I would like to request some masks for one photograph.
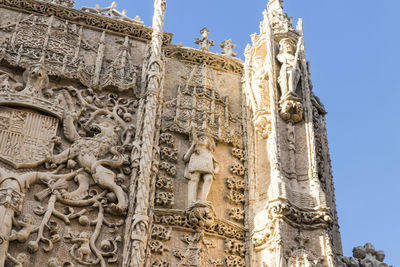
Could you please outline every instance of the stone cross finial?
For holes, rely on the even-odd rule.
[[[224,40],[224,41],[220,43],[220,47],[222,48],[222,54],[229,56],[236,57],[237,55],[237,53],[232,50],[237,47],[235,43],[234,45],[231,39],[228,40]]]
[[[207,51],[209,51],[209,46],[214,46],[214,41],[208,39],[208,36],[210,32],[207,27],[205,27],[200,31],[201,35],[201,38],[196,38],[195,43],[199,45],[200,50]]]

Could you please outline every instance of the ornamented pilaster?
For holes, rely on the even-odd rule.
[[[335,217],[326,203],[326,192],[322,191],[316,168],[316,150],[313,123],[313,109],[311,88],[307,62],[305,56],[304,39],[301,19],[296,29],[292,25],[292,19],[283,11],[282,0],[270,0],[264,15],[264,20],[260,26],[260,33],[252,36],[253,45],[246,48],[245,78],[245,89],[254,127],[261,137],[254,140],[256,151],[268,154],[268,168],[264,169],[259,165],[253,163],[256,169],[254,172],[259,174],[251,177],[250,183],[268,183],[268,196],[255,196],[257,205],[265,205],[265,211],[256,210],[251,224],[255,227],[252,236],[255,253],[251,262],[256,265],[293,266],[304,264],[308,266],[317,266],[322,262],[327,266],[333,266],[332,251],[337,251],[331,239]],[[269,178],[266,182],[259,177],[262,172],[266,174],[269,169]],[[322,242],[305,242],[306,239],[312,240],[317,239]],[[259,156],[257,154],[253,156],[256,163]],[[308,231],[298,232],[305,229]]]
[[[155,0],[154,6],[153,27],[152,39],[150,43],[150,50],[145,80],[145,88],[146,102],[144,106],[141,146],[140,150],[139,173],[137,180],[137,186],[135,200],[131,200],[134,204],[134,212],[128,232],[131,240],[125,242],[128,249],[124,250],[124,266],[139,267],[145,266],[146,248],[149,237],[149,227],[150,223],[149,212],[152,196],[151,183],[154,176],[154,164],[155,152],[157,125],[156,123],[159,106],[159,100],[162,89],[164,66],[162,51],[162,44],[164,17],[166,9],[166,0]]]

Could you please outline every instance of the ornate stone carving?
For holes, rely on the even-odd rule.
[[[97,184],[103,188],[112,191],[116,196],[118,200],[117,204],[111,204],[110,208],[116,213],[124,213],[128,206],[126,193],[123,190],[116,182],[116,174],[104,166],[119,167],[129,162],[119,150],[118,145],[118,136],[120,132],[121,122],[117,120],[116,113],[114,117],[103,117],[101,123],[92,123],[94,117],[90,118],[86,126],[93,130],[98,132],[90,140],[80,137],[73,125],[73,118],[68,116],[64,120],[64,134],[72,143],[71,147],[61,153],[48,158],[49,164],[60,164],[70,162],[74,160],[83,168],[89,172]],[[109,153],[113,154],[114,158],[110,159],[104,157]]]
[[[161,160],[167,160],[172,162],[176,162],[178,159],[178,150],[173,148],[165,147],[161,147],[160,150],[160,154]]]
[[[174,114],[173,118],[165,117],[165,129],[175,132],[191,135],[195,132],[199,133],[206,133],[212,137],[217,142],[221,142],[238,144],[240,137],[240,130],[238,127],[238,122],[229,111],[229,101],[228,97],[222,97],[213,89],[206,88],[204,84],[204,75],[195,75],[199,70],[194,69],[188,82],[188,86],[184,88],[178,88],[178,97],[165,103],[165,109]],[[190,83],[198,84],[196,86],[191,86]],[[202,81],[194,81],[196,78]]]
[[[242,162],[246,160],[246,154],[245,150],[244,150],[236,147],[232,149],[232,153],[233,157],[237,158],[238,160]]]
[[[105,17],[107,16],[101,16],[64,7],[60,5],[53,5],[43,2],[32,0],[15,0],[11,1],[6,1],[2,3],[5,6],[15,8],[26,11],[30,13],[34,13],[46,15],[53,15],[58,18],[67,20],[71,22],[83,22],[87,25],[93,27],[127,35],[140,39],[150,41],[152,36],[152,29],[144,26],[139,23],[132,23]],[[169,44],[172,39],[172,33],[163,32],[162,38],[163,44]]]
[[[277,202],[272,204],[269,208],[270,216],[275,217],[279,217],[283,216],[283,218],[292,224],[302,225],[307,229],[331,227],[332,223],[332,218],[330,212],[326,210],[312,210],[302,209],[298,208],[293,205],[286,203]]]
[[[170,133],[162,133],[160,136],[160,144],[163,144],[174,147],[175,141],[174,136]]]
[[[236,255],[241,257],[244,258],[246,254],[246,247],[245,243],[239,242],[232,240],[227,240],[225,243],[225,252],[228,254]]]
[[[242,62],[233,58],[215,54],[205,52],[190,48],[184,47],[178,47],[170,46],[164,48],[165,56],[171,58],[179,59],[186,62],[190,62],[198,64],[204,64],[213,69],[228,72],[239,74],[243,74],[243,69]]]
[[[115,88],[120,92],[128,90],[132,90],[135,94],[136,92],[138,80],[140,76],[140,72],[139,67],[133,65],[131,57],[131,47],[130,40],[128,36],[126,36],[125,39],[120,48],[120,51],[110,65],[103,68],[103,73],[102,77],[99,82],[99,88],[104,89]]]
[[[153,260],[152,259],[151,266],[152,267],[171,267],[171,264],[165,261],[157,259]]]
[[[353,249],[353,258],[349,257],[339,256],[337,259],[337,266],[342,267],[390,267],[384,261],[385,257],[385,253],[382,251],[376,251],[374,247],[371,243],[366,243],[363,247],[359,246]]]
[[[208,28],[204,27],[200,32],[201,34],[201,38],[196,38],[195,43],[199,45],[200,46],[200,50],[205,51],[209,51],[209,46],[214,46],[214,41],[208,39],[209,32]]]
[[[195,228],[207,228],[211,227],[214,223],[216,215],[213,206],[209,203],[201,201],[197,202],[195,202],[188,208],[187,213],[188,220],[190,224],[191,225]]]
[[[164,175],[160,174],[157,176],[156,183],[156,189],[170,191],[172,191],[173,187],[173,185],[172,178],[167,176],[162,176]]]
[[[331,229],[333,223],[332,216],[328,210],[321,210],[301,209],[289,203],[280,201],[277,201],[269,204],[266,214],[269,222],[262,227],[253,231],[252,236],[253,243],[256,249],[262,249],[274,243],[275,241],[278,221],[282,219],[291,226],[297,229],[305,229],[309,230],[322,229]]]
[[[191,146],[184,156],[184,162],[186,163],[185,174],[184,173],[185,178],[189,179],[188,186],[188,203],[190,205],[197,201],[206,202],[209,193],[216,174],[219,172],[219,166],[213,154],[216,146],[214,138],[206,133],[199,133],[193,132],[193,140]],[[199,183],[202,179],[202,187],[199,189]]]
[[[230,217],[231,218],[236,221],[241,222],[245,221],[244,220],[245,212],[242,208],[232,208],[230,209],[229,209],[228,213]]]
[[[285,38],[280,41],[280,51],[277,57],[278,60],[281,64],[280,72],[278,80],[280,87],[281,92],[280,105],[280,114],[282,118],[286,121],[294,123],[301,121],[303,116],[303,106],[301,100],[296,93],[297,88],[301,75],[298,64],[301,42],[301,40],[298,40],[297,50],[295,50],[296,45],[290,38]]]
[[[152,230],[151,236],[152,238],[157,240],[166,241],[170,240],[171,236],[171,228],[169,227],[165,227],[161,225],[153,225]]]
[[[298,233],[294,239],[295,240],[297,244],[296,246],[291,248],[291,250],[287,252],[287,258],[288,266],[290,267],[303,266],[322,267],[323,262],[322,258],[315,257],[315,253],[306,248],[306,244],[308,244],[310,240],[300,229]]]
[[[125,231],[131,240],[125,244],[124,251],[124,259],[122,265],[138,267],[145,265],[147,244],[149,238],[148,234],[152,218],[149,217],[150,208],[154,198],[152,187],[155,182],[155,178],[157,174],[157,169],[159,153],[157,150],[158,143],[155,139],[160,128],[158,122],[161,117],[161,110],[158,106],[162,92],[164,66],[162,50],[163,40],[163,30],[166,7],[166,0],[155,0],[154,5],[153,26],[152,24],[153,32],[146,60],[146,72],[144,79],[146,98],[139,116],[141,121],[141,146],[137,152],[139,165],[138,168],[139,172],[136,178],[137,182],[132,184],[131,188],[136,191],[136,195],[131,196],[136,202],[129,211],[132,217]]]
[[[232,238],[238,240],[244,240],[245,236],[245,232],[244,228],[226,221],[215,218],[212,225],[204,224],[204,227],[200,229],[202,229],[208,233],[215,234],[228,238]],[[194,229],[198,228],[198,225],[192,225],[192,222],[189,220],[187,211],[182,211],[178,212],[174,211],[156,211],[155,214],[154,223],[166,225],[173,227],[176,226]]]
[[[271,131],[271,119],[273,115],[271,112],[271,101],[270,90],[272,90],[274,83],[274,70],[271,68],[273,63],[271,58],[267,57],[267,49],[272,52],[272,48],[273,42],[271,32],[263,32],[262,36],[252,35],[253,47],[248,45],[245,50],[246,61],[244,69],[245,69],[245,91],[251,107],[252,117],[252,122],[257,132],[259,132],[263,138],[267,138]],[[266,68],[265,62],[268,62],[270,69]],[[271,30],[267,26],[265,30]]]
[[[130,23],[139,24],[144,24],[142,23],[144,22],[140,21],[140,17],[136,16],[134,19],[130,18],[126,15],[126,9],[121,12],[120,12],[116,10],[117,4],[116,2],[112,2],[110,6],[105,8],[100,8],[97,4],[95,8],[87,7],[82,7],[81,10],[84,11],[99,15],[104,15],[118,20],[125,21]]]
[[[288,174],[290,179],[297,179],[296,168],[296,140],[295,129],[292,123],[288,123],[287,128],[286,127],[287,133],[286,138],[288,143],[289,157],[289,167],[287,172]]]
[[[245,267],[246,265],[245,259],[244,259],[241,257],[233,255],[228,255],[226,259],[226,266],[229,267]]]
[[[156,178],[156,192],[154,201],[157,206],[167,207],[171,207],[174,203],[173,182],[173,178],[176,174],[176,168],[173,164],[177,162],[178,156],[178,151],[174,148],[175,140],[173,135],[168,133],[162,133],[159,140],[161,145],[160,150],[160,158],[164,161],[159,164],[159,172]]]
[[[243,176],[245,175],[245,171],[246,171],[244,166],[240,163],[236,163],[232,165],[230,169],[231,173],[238,176]]]
[[[53,4],[59,5],[72,8],[74,5],[74,0],[42,0],[43,2],[47,2]]]
[[[155,199],[155,204],[160,206],[169,207],[173,204],[174,194],[169,192],[156,192]]]
[[[187,244],[187,248],[183,252],[179,251],[174,251],[174,256],[180,261],[178,266],[200,266],[211,267],[222,266],[217,262],[211,259],[209,255],[208,250],[213,245],[209,241],[205,240],[203,230],[191,236],[191,235],[186,234],[182,237],[182,241]]]
[[[5,255],[9,245],[14,241],[27,242],[27,248],[30,253],[35,253],[41,248],[47,252],[52,251],[55,245],[63,239],[71,244],[70,255],[75,261],[84,264],[98,264],[105,267],[106,261],[112,263],[117,261],[118,240],[102,240],[99,248],[94,245],[104,226],[114,229],[122,226],[123,222],[109,222],[105,217],[123,213],[127,206],[127,198],[123,188],[126,169],[122,166],[129,163],[126,153],[130,149],[126,146],[132,133],[126,122],[132,119],[122,115],[132,111],[132,101],[110,101],[111,96],[102,99],[109,105],[95,101],[99,97],[88,90],[81,90],[72,87],[48,88],[49,80],[44,62],[28,66],[23,75],[23,84],[18,85],[11,76],[7,75],[13,84],[4,88],[3,95],[0,95],[0,103],[12,107],[1,107],[1,133],[4,148],[1,153],[3,161],[15,168],[38,167],[44,163],[46,168],[58,168],[53,171],[42,172],[21,170],[17,174],[2,168],[0,172],[0,214],[7,213],[4,219],[10,227],[13,220],[14,230],[4,226],[0,231],[0,238],[4,241],[0,246],[0,254]],[[17,218],[13,216],[21,211],[26,192],[31,184],[38,184],[42,187],[33,197],[42,204],[33,209],[34,213],[41,218],[39,226],[34,222],[30,214]],[[62,237],[59,231],[60,225],[52,217],[56,217],[66,224],[75,219],[81,224],[89,227],[87,232],[82,232],[79,236],[71,234]],[[62,139],[56,136],[58,124],[62,118],[64,133],[63,137],[73,143],[60,154],[53,155],[53,150],[59,151],[68,144]],[[7,255],[8,260],[15,263],[22,264],[18,257]],[[87,215],[97,210],[97,219],[91,221]],[[101,187],[94,189],[90,183],[91,178]],[[73,191],[69,191],[72,179],[77,183]],[[13,154],[18,152],[29,157],[24,158]],[[93,111],[92,115],[81,113],[84,111]],[[80,212],[75,212],[72,207],[79,207]],[[93,233],[89,232],[92,225],[96,229]],[[6,259],[0,255],[1,265]],[[84,209],[93,206],[92,210]],[[46,114],[41,114],[36,111],[41,111]],[[59,211],[63,206],[65,211]],[[73,266],[66,261],[67,266]]]
[[[227,56],[236,57],[237,55],[237,53],[232,50],[237,47],[235,43],[234,45],[231,39],[228,40],[224,40],[224,41],[220,43],[220,47],[222,48],[222,54]]]
[[[51,141],[55,138],[58,125],[58,119],[50,116],[24,110],[5,107],[0,107],[0,148],[0,160],[13,165],[15,168],[19,168],[33,166],[38,162],[46,158],[49,150],[53,147],[54,143]]]
[[[165,171],[168,175],[173,176],[177,175],[176,174],[176,167],[173,165],[167,162],[161,162],[159,165],[160,170],[161,170]]]

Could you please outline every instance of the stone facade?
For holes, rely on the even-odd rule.
[[[208,29],[204,28],[196,42],[200,50],[171,44],[172,34],[163,31],[166,0],[155,0],[152,28],[144,26],[139,17],[130,18],[113,3],[108,7],[85,7],[75,11],[72,0],[0,0],[0,218],[0,266],[140,266],[162,267],[185,266],[280,266],[384,266],[384,253],[367,244],[354,250],[354,258],[343,258],[335,201],[324,115],[326,110],[312,91],[310,64],[306,62],[302,21],[293,27],[291,19],[283,12],[281,0],[270,0],[258,33],[252,36],[252,44],[246,48],[244,63],[236,57],[235,46],[230,39],[221,43],[222,54],[211,53],[208,48],[215,43],[208,38]]]

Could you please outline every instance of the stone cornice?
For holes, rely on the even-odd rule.
[[[130,23],[103,16],[61,6],[48,3],[31,0],[0,0],[0,7],[4,7],[13,9],[22,10],[31,13],[32,12],[45,15],[52,15],[58,18],[70,21],[79,24],[94,28],[111,32],[118,34],[128,35],[134,38],[141,40],[150,41],[152,34],[152,28],[137,24]],[[170,43],[173,35],[170,33],[164,32],[163,40],[163,44],[166,45]]]
[[[239,59],[228,56],[221,55],[205,51],[198,50],[193,48],[174,46],[173,45],[164,47],[165,56],[169,58],[175,58],[184,61],[192,63],[201,64],[205,64],[210,67],[217,70],[239,74],[243,74],[243,64]]]
[[[158,224],[168,225],[174,227],[181,227],[189,229],[196,229],[190,222],[187,217],[184,210],[174,210],[154,209],[154,222]],[[215,234],[227,238],[232,238],[238,240],[244,240],[246,235],[246,229],[232,222],[225,220],[217,218],[214,223],[210,226],[204,228],[205,231],[210,234]]]

